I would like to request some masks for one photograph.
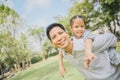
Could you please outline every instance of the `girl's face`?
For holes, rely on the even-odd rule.
[[[76,38],[80,38],[83,34],[85,30],[85,24],[83,19],[81,18],[75,18],[77,19],[73,19],[73,23],[71,27],[71,29],[73,33]]]
[[[69,36],[64,30],[59,27],[55,26],[57,27],[52,28],[50,32],[49,32],[52,43],[55,47],[64,49],[68,47],[69,46],[69,42],[70,42]]]

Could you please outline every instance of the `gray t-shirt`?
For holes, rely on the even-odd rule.
[[[72,55],[68,53],[67,54],[64,50],[60,50],[63,52],[61,52],[66,59],[81,72],[84,77],[88,80],[120,80],[120,67],[113,65],[110,63],[109,52],[111,51],[106,50],[110,47],[116,46],[115,45],[117,40],[115,36],[114,35],[110,33],[107,33],[102,35],[96,36],[95,37],[93,43],[93,52],[97,57],[97,59],[93,59],[90,63],[89,65],[89,69],[87,71],[84,67],[84,60],[85,56],[84,51],[85,53],[84,46],[84,39],[75,39],[73,36],[73,51]]]

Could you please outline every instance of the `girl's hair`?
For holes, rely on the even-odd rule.
[[[55,28],[53,27],[58,27],[64,30],[65,32],[65,29],[63,25],[59,23],[53,23],[51,24],[47,27],[46,32],[48,39],[51,40],[49,32],[51,31],[51,29]]]
[[[83,19],[84,23],[85,23],[84,17],[80,15],[77,15],[73,16],[70,20],[70,26],[72,26],[73,22],[73,20],[79,18]]]

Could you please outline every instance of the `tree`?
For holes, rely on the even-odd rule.
[[[113,32],[116,36],[116,28],[118,25],[120,29],[120,18],[119,20],[120,16],[120,13],[119,15],[120,11],[120,7],[119,9],[120,5],[120,0],[107,0],[103,1],[105,0],[100,0],[99,2],[102,7],[101,6],[102,12],[101,12],[103,15],[103,21],[106,25],[110,27],[111,32]],[[111,25],[111,22],[113,22],[113,25]],[[114,26],[114,27],[113,28],[113,26]]]
[[[44,49],[48,57],[49,57],[49,55],[53,53],[52,51],[56,49],[51,45],[53,44],[50,44],[50,42],[47,38],[43,44]]]
[[[23,34],[22,33],[19,41],[21,46],[20,51],[21,57],[20,55],[20,60],[22,64],[22,68],[24,69],[25,68],[25,64],[27,64],[27,66],[30,66],[31,65],[31,61],[30,54],[28,53],[30,53],[27,46],[28,45],[28,41],[26,36]]]
[[[0,4],[0,65],[3,65],[1,66],[0,67],[1,72],[4,71],[5,68],[8,68],[10,70],[13,68],[14,64],[18,64],[18,68],[20,64],[19,63],[20,59],[18,58],[21,56],[20,54],[22,53],[19,53],[20,47],[19,41],[17,40],[15,36],[17,33],[16,29],[19,24],[20,23],[18,23],[20,19],[19,20],[19,15],[12,9],[7,6],[3,5],[5,4]],[[20,56],[18,56],[19,54]],[[4,76],[4,73],[3,74]]]
[[[43,60],[47,59],[45,57],[45,53],[43,45],[44,37],[44,27],[38,27],[40,28],[35,28],[31,30],[30,31],[30,35],[34,36],[35,38],[39,40],[41,49],[40,48],[42,55],[42,60]]]

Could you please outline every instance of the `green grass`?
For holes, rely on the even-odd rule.
[[[58,72],[58,62],[57,57],[53,57],[55,58],[48,59],[47,61],[37,63],[32,66],[28,69],[20,72],[17,74],[15,74],[17,75],[9,80],[84,80],[84,79],[78,71],[68,63],[66,62],[68,61],[64,61],[67,72],[68,73],[66,73],[64,78],[62,78]]]

